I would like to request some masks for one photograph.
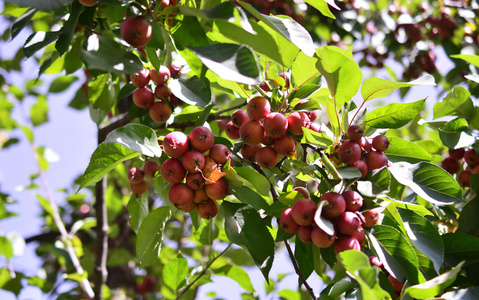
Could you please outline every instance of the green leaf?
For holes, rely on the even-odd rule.
[[[308,56],[302,52],[299,52],[294,61],[291,67],[291,80],[294,86],[300,86],[306,83],[316,83],[314,79],[319,78],[320,72],[315,68],[310,67],[316,65],[318,61],[317,57],[312,57]]]
[[[38,126],[45,123],[49,120],[48,113],[49,110],[48,101],[45,95],[38,95],[37,100],[31,107],[30,110],[30,115],[31,121],[33,126]]]
[[[412,297],[416,299],[429,299],[439,295],[448,287],[454,282],[464,263],[465,262],[460,262],[455,268],[436,277],[426,282],[416,285],[405,288],[404,294],[408,294]]]
[[[189,104],[202,107],[206,107],[211,101],[211,92],[209,82],[203,82],[198,76],[194,76],[187,79],[171,80],[169,81],[168,86],[173,94],[185,102]]]
[[[58,93],[62,92],[66,90],[70,87],[72,83],[79,79],[78,78],[74,76],[59,76],[54,79],[50,85],[49,89],[49,93]]]
[[[477,67],[479,67],[479,56],[475,55],[461,54],[457,54],[455,55],[451,55],[452,58],[456,58],[460,59],[465,60],[465,61],[470,63]]]
[[[183,257],[179,254],[176,258],[165,265],[163,271],[163,279],[166,285],[175,291],[185,285],[186,281],[186,277],[188,273],[188,263],[187,259]]]
[[[358,282],[361,289],[362,299],[389,299],[390,297],[388,293],[380,287],[379,283],[378,274],[379,271],[371,266],[367,255],[357,250],[347,250],[338,254],[338,259],[347,271],[351,273]]]
[[[274,241],[265,223],[254,209],[249,205],[237,203],[232,203],[227,201],[223,201],[222,205],[225,215],[225,228],[226,234],[230,241],[238,245],[243,246],[247,249],[253,259],[267,281],[269,280],[269,274],[274,258]]]
[[[449,233],[442,235],[445,250],[445,254],[444,263],[451,266],[459,263],[464,260],[466,261],[466,266],[472,264],[479,262],[479,239],[475,237],[465,233],[461,232],[456,232],[454,233]]]
[[[259,194],[248,187],[246,186],[230,186],[230,188],[236,198],[242,202],[250,205],[256,210],[264,209],[264,210],[268,209],[269,205],[263,197]]]
[[[85,49],[82,49],[82,58],[89,70],[96,70],[121,74],[129,74],[137,72],[144,67],[138,57],[131,52],[126,51],[124,47],[112,39],[94,34],[91,34],[85,45]]]
[[[384,152],[388,158],[389,161],[394,162],[398,162],[405,161],[411,163],[417,163],[423,161],[431,161],[433,158],[427,151],[416,143],[412,142],[396,137],[389,137],[390,144],[388,149]]]
[[[136,246],[136,251],[139,262],[141,268],[152,264],[156,262],[161,249],[164,227],[170,215],[170,208],[167,206],[154,209],[143,221],[138,231]]]
[[[412,243],[417,250],[423,254],[433,262],[436,273],[439,274],[444,258],[444,245],[438,231],[428,220],[412,211],[405,209],[397,209],[402,219],[403,226]]]
[[[63,26],[60,30],[60,34],[57,41],[55,45],[56,50],[58,51],[61,56],[68,51],[71,46],[74,33],[76,30],[80,15],[85,9],[85,6],[81,5],[79,2],[75,1],[71,6],[71,11],[68,19],[64,22]]]
[[[462,232],[470,234],[474,236],[479,235],[479,219],[477,215],[479,211],[479,197],[477,196],[469,201],[463,208],[459,217],[458,224],[459,222],[458,232]]]
[[[280,194],[280,196],[278,198],[278,202],[279,202],[287,206],[287,207],[291,207],[299,200],[304,198],[304,195],[296,191],[289,191],[291,192],[287,192]]]
[[[128,202],[127,207],[129,215],[129,222],[132,230],[137,233],[143,221],[149,213],[148,198],[146,194],[136,195],[132,193]]]
[[[251,50],[244,46],[233,44],[216,44],[202,47],[189,47],[209,69],[224,79],[246,84],[259,84],[261,81],[258,65]]]
[[[301,140],[301,143],[311,144],[316,145],[320,147],[327,148],[333,145],[333,139],[326,134],[327,133],[319,132],[319,133],[310,129],[306,128],[303,127],[303,136]]]
[[[330,92],[336,107],[340,107],[351,100],[358,90],[362,79],[362,73],[357,64],[352,57],[351,50],[343,50],[337,47],[331,46],[325,46],[317,48],[316,53],[319,59],[316,67],[321,73],[327,81]]]
[[[433,110],[434,119],[440,118],[446,116],[453,116],[451,115],[459,116],[465,118],[469,118],[474,109],[474,105],[472,99],[470,98],[471,94],[466,88],[458,86],[453,88],[441,102],[438,102],[434,105]]]
[[[141,153],[147,156],[154,157],[160,157],[162,152],[158,142],[158,138],[154,130],[150,127],[138,124],[128,124],[111,132],[106,138],[105,143],[116,143],[121,145],[133,151]]]
[[[374,170],[368,173],[364,180],[357,181],[357,186],[358,190],[362,195],[370,197],[376,197],[389,192],[390,184],[391,181],[390,174],[387,168],[383,168]]]
[[[81,184],[77,192],[83,188],[83,187],[91,185],[101,180],[103,177],[105,175],[119,164],[126,160],[131,159],[140,155],[140,153],[131,150],[126,148],[119,144],[113,143],[101,143],[96,149],[91,156],[89,164],[84,173],[82,179]]]
[[[43,48],[56,41],[60,33],[58,32],[50,32],[38,31],[33,33],[28,37],[23,46],[23,52],[27,58],[32,56],[39,50]]]
[[[333,19],[337,19],[336,18],[329,8],[326,0],[305,0],[305,2],[315,8],[325,16]]]
[[[288,98],[289,99],[296,99],[294,98],[302,99],[306,99],[321,89],[321,86],[316,84],[305,84],[300,87],[300,88],[293,91]],[[316,101],[310,101],[314,103]],[[298,108],[294,107],[296,108],[294,109],[300,109]]]
[[[439,136],[444,145],[449,148],[452,149],[467,147],[475,142],[475,138],[472,134],[468,128],[469,124],[465,119],[461,118],[456,118],[446,123],[439,131]]]
[[[30,21],[35,14],[36,14],[37,10],[33,8],[27,10],[23,15],[16,19],[12,26],[11,31],[11,39],[13,40],[25,27]]]
[[[445,170],[435,165],[425,162],[421,162],[416,164],[412,164],[405,162],[391,164],[393,165],[388,169],[398,182],[408,187],[419,196],[432,203],[439,205],[448,205],[464,201],[462,196],[462,192],[460,187],[456,180]]]
[[[218,269],[214,270],[214,274],[218,276],[223,276],[228,277],[235,281],[245,290],[252,293],[255,292],[254,286],[252,285],[250,277],[248,273],[242,268],[238,266],[230,264],[228,264]]]
[[[269,182],[264,176],[260,174],[256,171],[249,167],[237,167],[235,168],[234,168],[238,175],[247,181],[252,184],[252,185],[262,196],[269,197],[270,191],[270,186]]]
[[[401,281],[404,281],[404,276],[406,275],[410,282],[414,284],[420,283],[422,276],[419,271],[418,259],[413,248],[402,234],[395,228],[391,226],[381,225],[375,225],[374,227],[373,234],[377,241],[381,246],[383,250],[379,249],[376,244],[374,247],[381,262],[383,262],[390,273],[396,278]]]
[[[364,101],[367,101],[378,98],[384,98],[394,91],[399,88],[406,87],[416,86],[421,85],[435,85],[434,77],[428,74],[416,80],[407,83],[401,82],[390,81],[385,79],[377,78],[370,78],[364,81],[361,91]]]
[[[479,287],[475,285],[475,287],[466,288],[464,289],[460,289],[448,292],[442,295],[441,296],[442,299],[449,300],[455,300],[459,299],[464,300],[474,300],[479,299]]]
[[[392,103],[381,107],[374,110],[367,114],[366,119],[366,125],[365,132],[369,132],[369,127],[376,128],[399,128],[405,125],[418,115],[424,106],[426,100],[420,100],[415,102],[409,103]]]
[[[214,240],[219,237],[219,230],[213,220],[209,220],[207,221],[202,223],[198,229],[196,230],[194,234],[196,239],[203,245],[212,245]]]
[[[289,17],[283,16],[279,17],[275,16],[267,16],[260,13],[250,4],[245,2],[240,2],[241,7],[242,6],[250,13],[256,18],[264,22],[268,26],[278,33],[301,50],[307,55],[311,57],[314,56],[315,50],[316,48],[312,39],[308,31],[298,23]]]
[[[313,248],[313,243],[306,243],[302,242],[299,238],[296,238],[295,243],[295,247],[294,256],[298,264],[299,270],[300,268],[301,273],[305,279],[308,279],[314,270],[314,260],[312,246]]]
[[[37,199],[40,205],[44,210],[47,213],[51,216],[54,216],[54,212],[52,208],[49,200],[45,198],[38,194],[36,194]]]
[[[46,11],[53,11],[68,5],[72,3],[74,1],[72,0],[37,0],[33,1],[29,0],[6,0],[7,3],[12,3],[21,7],[30,7],[35,8],[39,10]]]
[[[13,249],[12,245],[10,241],[7,237],[1,236],[0,237],[0,255],[3,255],[8,261],[13,255]]]

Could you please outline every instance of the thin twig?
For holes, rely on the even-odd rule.
[[[312,299],[317,299],[314,293],[314,292],[307,282],[300,270],[289,243],[289,240],[285,240],[284,242],[290,258],[296,273],[300,279],[302,283],[310,295],[311,295]]]
[[[58,209],[58,207],[52,196],[46,176],[44,172],[40,166],[39,156],[37,152],[37,148],[35,144],[31,142],[31,147],[32,153],[39,169],[39,176],[43,186],[46,198],[50,205],[52,217],[54,222],[60,233],[61,240],[65,247],[66,252],[67,252],[76,271],[82,277],[85,273],[73,248],[70,239],[71,238],[64,224]],[[81,289],[86,293],[89,298],[94,298],[94,293],[87,278],[84,278],[80,283]],[[32,128],[31,120],[28,116],[23,107],[22,103],[20,103],[21,111],[25,118],[25,120],[28,120],[30,128]]]
[[[176,299],[178,300],[180,298],[197,282],[202,276],[206,274],[206,273],[214,262],[226,252],[232,245],[232,243],[229,243],[227,247],[217,256],[212,259],[203,270],[195,279],[195,280],[188,284],[178,296]]]
[[[219,111],[212,115],[214,116],[215,116],[215,117],[220,115],[226,112],[241,108],[242,107],[248,104],[246,103],[248,102],[244,102],[237,105],[233,106],[230,107]]]

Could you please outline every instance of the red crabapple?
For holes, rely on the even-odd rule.
[[[185,154],[188,150],[189,145],[188,138],[183,132],[178,131],[169,132],[165,137],[163,141],[163,148],[166,154],[173,158],[179,158]]]

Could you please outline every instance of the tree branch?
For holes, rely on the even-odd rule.
[[[314,293],[314,292],[307,282],[300,270],[296,260],[294,256],[293,252],[289,243],[289,240],[285,240],[284,242],[289,255],[290,259],[292,263],[296,273],[300,279],[302,283],[305,287],[309,294],[311,295],[312,299],[317,299]]]
[[[178,296],[176,299],[178,300],[179,299],[197,282],[202,276],[206,274],[206,273],[214,262],[226,252],[232,245],[232,243],[229,243],[227,247],[217,256],[212,259],[198,276],[199,277],[196,277],[194,281],[187,285],[183,290]]]

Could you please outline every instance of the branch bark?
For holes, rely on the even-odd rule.
[[[292,263],[296,273],[300,279],[302,283],[305,287],[309,294],[311,295],[312,299],[317,299],[312,289],[309,285],[301,272],[293,253],[291,247],[289,243],[289,240],[285,240],[284,242],[289,255],[290,259]]]

